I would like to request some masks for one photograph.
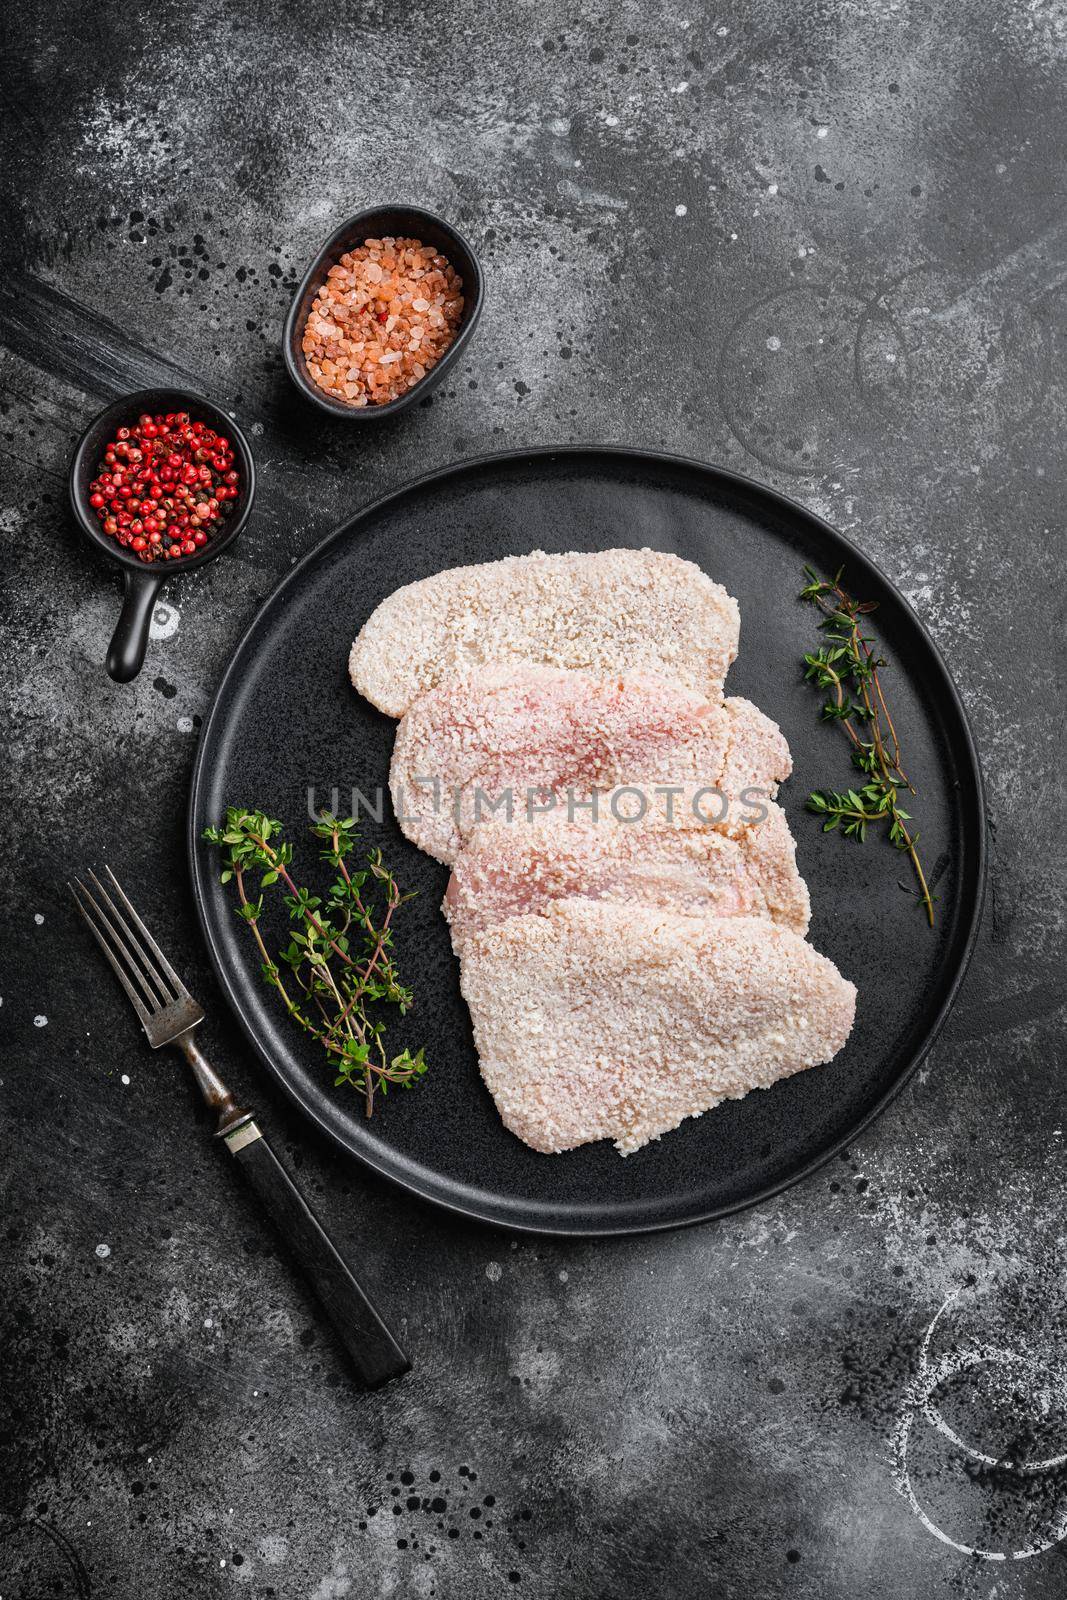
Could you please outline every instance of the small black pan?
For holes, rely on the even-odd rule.
[[[352,423],[366,423],[386,419],[425,397],[454,364],[472,336],[483,305],[484,287],[480,264],[468,242],[449,223],[422,208],[399,205],[366,209],[347,219],[322,245],[297,290],[287,317],[282,341],[285,364],[296,387],[323,412]],[[302,348],[303,329],[312,305],[331,268],[345,252],[362,245],[367,238],[416,237],[446,257],[462,279],[464,304],[460,325],[452,345],[413,387],[391,402],[363,407],[351,406],[325,393],[311,378]]]
[[[107,673],[117,682],[129,682],[139,674],[144,660],[153,607],[163,583],[170,577],[207,564],[233,543],[247,523],[255,491],[255,466],[248,442],[231,416],[204,398],[178,389],[151,389],[124,396],[97,415],[81,437],[73,455],[69,473],[69,493],[74,516],[90,541],[124,571],[124,600],[106,658]],[[140,415],[186,411],[193,420],[200,420],[232,440],[242,484],[231,516],[196,554],[147,564],[105,532],[89,502],[90,484],[95,477],[106,447],[120,426],[132,426]]]

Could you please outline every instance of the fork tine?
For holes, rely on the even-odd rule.
[[[154,1014],[162,1005],[171,1003],[169,997],[162,999],[150,983],[143,967],[124,941],[119,932],[113,924],[113,918],[128,936],[128,932],[91,868],[88,875],[96,886],[101,904],[93,896],[84,884],[80,885],[82,891],[110,939],[114,950],[124,959],[128,972],[143,991],[149,1012]]]
[[[144,986],[145,973],[155,982],[159,997],[164,1005],[172,1004],[174,997],[169,991],[135,934],[130,928],[102,882],[91,868],[88,874],[107,913],[118,925],[136,956],[136,960],[131,958],[129,949],[123,950]],[[150,990],[146,990],[155,1002],[157,996]],[[116,937],[114,929],[108,929]]]
[[[87,900],[106,925],[106,920],[81,881],[76,879],[77,890],[68,880],[68,886],[75,904],[127,994],[143,1025],[147,1026],[151,1015],[129,980],[126,972],[83,903],[81,895]],[[154,1009],[158,1008],[158,1003],[152,995]],[[120,949],[122,944],[116,939]],[[142,987],[146,987],[142,978]]]
[[[189,998],[188,992],[178,975],[156,942],[123,890],[110,866],[105,865],[105,869],[120,899],[137,931],[154,956],[166,975],[179,999]]]

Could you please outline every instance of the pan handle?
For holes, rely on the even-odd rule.
[[[133,680],[141,670],[145,655],[151,618],[156,598],[164,580],[161,573],[147,569],[143,571],[126,570],[123,606],[106,656],[106,670],[113,680],[124,683]]]

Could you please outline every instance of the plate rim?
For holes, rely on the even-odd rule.
[[[189,874],[197,917],[218,986],[256,1056],[290,1099],[329,1141],[378,1177],[426,1206],[512,1234],[562,1238],[622,1238],[672,1231],[724,1219],[765,1203],[814,1175],[869,1128],[904,1090],[940,1037],[970,966],[982,920],[988,873],[988,817],[981,761],[965,705],[938,644],[897,584],[853,541],[811,508],[749,475],[678,453],[617,444],[588,443],[532,446],[479,454],[436,467],[380,494],[324,536],[281,577],[257,609],[231,651],[200,732],[188,793],[186,839]],[[205,780],[206,752],[240,660],[268,611],[277,604],[282,594],[333,546],[350,537],[392,502],[446,480],[514,462],[569,457],[578,461],[600,455],[685,469],[771,503],[788,516],[801,519],[838,546],[888,591],[927,644],[955,717],[974,782],[976,863],[973,871],[974,891],[962,948],[949,986],[923,1040],[878,1100],[841,1136],[801,1167],[747,1197],[679,1219],[569,1226],[516,1220],[466,1202],[434,1194],[373,1159],[372,1155],[344,1139],[279,1067],[259,1039],[232,984],[208,918],[196,819]]]

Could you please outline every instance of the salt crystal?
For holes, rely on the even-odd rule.
[[[355,406],[387,403],[410,389],[445,352],[458,331],[464,308],[461,282],[445,258],[419,241],[388,238],[368,241],[347,253],[327,271],[326,281],[316,296],[301,339],[309,375],[323,390]]]

